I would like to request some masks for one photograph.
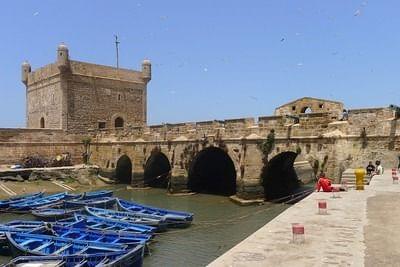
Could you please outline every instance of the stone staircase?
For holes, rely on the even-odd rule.
[[[356,177],[354,173],[355,170],[353,169],[346,169],[345,172],[342,173],[341,182],[342,184],[345,183],[350,186],[355,185],[356,183]],[[364,183],[365,185],[369,184],[370,178],[367,176],[365,176],[364,179]]]

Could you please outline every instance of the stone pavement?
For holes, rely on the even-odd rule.
[[[351,190],[339,193],[340,198],[333,198],[331,193],[315,193],[288,209],[256,232],[214,261],[208,266],[233,266],[237,267],[246,266],[400,266],[400,184],[392,184],[391,170],[383,175],[374,177],[369,186],[366,186],[364,191]],[[294,244],[292,240],[291,223],[302,223],[305,228],[305,244]],[[318,215],[317,199],[326,199],[328,206],[328,215]]]

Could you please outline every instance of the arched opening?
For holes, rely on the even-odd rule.
[[[40,120],[40,128],[45,128],[45,119],[42,117]]]
[[[295,160],[298,154],[294,152],[282,152],[271,159],[263,169],[261,176],[263,184],[265,195],[266,200],[276,200],[290,195],[296,192],[300,187],[300,182],[297,175],[293,165]]]
[[[118,116],[115,120],[115,128],[123,128],[124,126],[124,122],[123,118],[119,117]]]
[[[216,147],[209,147],[199,152],[195,157],[191,163],[189,169],[188,185],[189,189],[195,192],[205,193],[229,196],[236,194],[236,170],[233,162],[227,153],[221,149]]]
[[[307,114],[312,113],[312,109],[309,107],[303,107],[301,111],[301,113]]]
[[[132,176],[132,163],[130,158],[126,155],[122,155],[118,160],[117,162],[116,169],[116,180],[118,183],[131,184]]]
[[[144,170],[144,181],[145,185],[152,187],[161,188],[167,188],[171,169],[170,163],[166,155],[161,152],[157,151],[152,154],[146,162]]]

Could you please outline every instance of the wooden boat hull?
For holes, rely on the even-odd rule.
[[[26,201],[29,200],[37,199],[42,197],[44,193],[43,192],[39,192],[37,193],[25,195],[9,198],[10,199],[0,201],[0,210],[3,210],[9,208],[10,205],[13,204],[21,203]]]
[[[113,193],[113,191],[109,190],[101,190],[97,191],[87,192],[83,193],[83,194],[81,199],[84,200],[94,199],[97,198],[112,197]]]
[[[145,225],[135,224],[107,219],[105,218],[101,218],[93,216],[88,216],[79,214],[75,214],[74,221],[65,225],[72,227],[77,227],[86,228],[94,230],[109,231],[114,231],[120,233],[128,232],[126,233],[146,234],[153,235],[156,229],[155,227]]]
[[[165,217],[168,225],[168,227],[189,227],[193,219],[194,214],[190,213],[184,212],[164,209],[148,206],[133,202],[120,199],[117,200],[117,205],[120,210],[130,212],[141,214],[148,214],[161,216]]]
[[[39,219],[46,221],[56,221],[62,219],[73,217],[75,212],[78,212],[82,209],[59,209],[47,208],[43,209],[31,210],[32,215]]]
[[[105,209],[113,207],[116,204],[117,200],[116,198],[108,197],[103,197],[99,198],[84,200],[79,199],[75,200],[64,201],[63,206],[62,204],[63,207],[68,209],[73,208],[81,208],[85,206],[92,207],[101,208],[105,208]]]
[[[23,233],[6,233],[6,235],[9,247],[13,256],[26,255],[35,255],[39,256],[52,255],[69,255],[100,254],[116,252],[127,252],[127,246],[123,245],[98,242],[91,242],[58,237],[53,236]]]
[[[73,196],[69,195],[66,193],[57,193],[59,194],[55,194],[35,200],[30,200],[15,204],[11,204],[9,208],[12,212],[28,212],[32,210],[32,209],[36,209],[41,207],[45,207],[51,205],[53,205],[67,199],[73,198]]]
[[[29,263],[33,265],[36,263],[38,267],[40,263],[58,263],[58,266],[73,267],[77,266],[104,267],[121,267],[125,266],[136,267],[141,267],[143,263],[143,253],[140,248],[139,248],[128,251],[130,252],[119,252],[102,254],[86,255],[57,256],[26,256],[18,257],[13,260],[7,264],[2,267],[13,267]]]
[[[156,227],[158,231],[165,231],[167,227],[167,223],[165,218],[161,216],[142,214],[138,214],[134,213],[111,210],[97,208],[85,207],[85,212],[90,215],[96,217],[103,218],[115,221],[120,221],[129,222],[135,224],[139,224],[151,226]]]

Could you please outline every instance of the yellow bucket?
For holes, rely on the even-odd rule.
[[[364,177],[366,173],[364,169],[362,168],[357,168],[359,169],[355,169],[356,183],[356,190],[364,190]]]

